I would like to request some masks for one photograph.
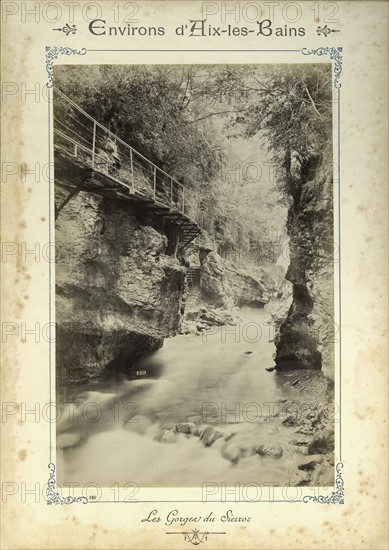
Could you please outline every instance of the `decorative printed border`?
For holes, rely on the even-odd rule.
[[[198,529],[194,529],[190,532],[166,532],[167,535],[177,534],[184,535],[184,541],[188,542],[196,546],[200,544],[208,541],[208,535],[225,535],[227,532],[202,532]]]
[[[330,55],[330,59],[334,61],[333,69],[334,71],[334,87],[340,91],[337,99],[338,107],[338,117],[340,117],[340,92],[341,85],[339,81],[342,72],[343,52],[343,47],[321,47],[309,50],[306,47],[301,50],[302,55]],[[56,466],[51,460],[51,450],[50,452],[50,463],[47,465],[50,471],[47,490],[47,504],[50,505],[64,504],[68,505],[77,502],[81,502],[84,504],[90,502],[86,496],[74,497],[70,496],[66,497],[62,497],[57,489],[57,485],[55,475]],[[307,503],[311,501],[323,504],[344,504],[344,483],[341,472],[344,463],[340,462],[336,466],[336,477],[335,481],[336,489],[328,496],[321,495],[317,496],[305,495],[302,500],[294,501],[293,502]],[[51,46],[46,46],[46,70],[48,74],[47,88],[53,88],[53,67],[54,61],[60,55],[85,55],[88,51],[85,47],[79,50],[68,47]],[[201,532],[195,529],[190,532],[169,532],[165,534],[182,534],[185,538],[184,540],[194,545],[198,545],[207,540],[207,535],[212,534],[227,534],[223,533]],[[331,32],[340,32],[338,31],[318,27],[319,35],[321,30],[325,36]],[[77,30],[61,28],[63,29],[52,29],[65,32],[65,34],[73,33]],[[338,160],[340,163],[340,151],[338,142]],[[269,50],[251,50],[265,52]],[[203,502],[201,501],[186,501],[189,502]],[[50,121],[50,108],[49,110],[49,123]],[[339,213],[339,224],[340,222],[340,211]],[[338,183],[340,186],[340,176]],[[104,50],[107,51],[116,51],[114,50]],[[115,501],[116,504],[121,501]]]
[[[46,46],[46,70],[48,74],[48,78],[47,87],[52,89],[53,85],[53,66],[54,60],[58,58],[59,55],[70,55],[75,54],[80,55],[84,55],[87,53],[87,49],[83,48],[80,50],[73,49],[69,47],[63,47],[53,46],[55,47]]]
[[[334,66],[334,76],[335,74],[334,87],[340,89],[341,85],[339,81],[342,70],[343,54],[342,56],[343,47],[318,47],[320,48],[309,50],[306,48],[302,48],[302,53],[305,55],[315,54],[320,56],[325,55],[330,55],[330,58],[335,61]]]
[[[336,490],[331,493],[330,495],[326,496],[321,495],[317,496],[307,496],[309,495],[303,497],[303,502],[306,503],[310,501],[317,502],[321,504],[344,504],[344,482],[342,478],[341,469],[344,465],[341,463],[336,464],[336,470],[337,474],[335,483],[336,485]]]
[[[53,30],[58,31],[64,32],[66,35],[67,36],[70,34],[76,34],[77,30],[77,28],[75,24],[74,23],[71,27],[68,22],[64,27],[60,28],[53,28]]]
[[[334,32],[340,32],[340,30],[332,29],[331,29],[326,25],[323,27],[318,26],[317,29],[317,34],[318,36],[322,34],[326,37],[330,34]]]
[[[321,56],[324,55],[330,55],[330,58],[335,61],[334,66],[334,76],[335,74],[334,85],[336,89],[341,87],[339,80],[342,72],[343,54],[343,47],[320,47],[315,49],[309,50],[304,47],[301,51],[303,55],[309,55],[313,54]],[[50,89],[53,85],[53,66],[54,60],[58,58],[58,55],[73,55],[71,54],[84,55],[87,53],[87,49],[83,48],[80,50],[73,49],[69,47],[63,47],[53,46],[55,47],[46,46],[46,68],[48,75],[48,81],[47,85]],[[56,30],[64,30],[62,29],[53,29]],[[71,32],[76,32],[72,30]]]
[[[88,503],[88,499],[85,496],[75,497],[70,496],[66,497],[61,497],[57,489],[57,485],[55,476],[55,472],[56,468],[54,463],[49,463],[48,467],[50,471],[47,490],[47,504],[49,505],[56,504],[67,505],[71,504],[75,502],[81,502],[85,504]]]

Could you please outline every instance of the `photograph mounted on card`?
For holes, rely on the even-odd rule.
[[[2,276],[6,290],[2,306],[3,380],[3,537],[7,548],[179,548],[199,545],[212,548],[303,548],[386,548],[384,407],[386,403],[384,285],[387,218],[385,180],[387,160],[386,4],[379,2],[182,2],[178,1],[84,2],[2,2],[4,128],[2,176]]]
[[[61,65],[53,68],[53,123],[56,269],[56,403],[66,411],[57,424],[57,481],[85,483],[91,479],[105,486],[135,479],[140,486],[202,486],[207,479],[231,485],[250,481],[262,486],[274,480],[281,486],[334,486],[335,462],[334,346],[336,342],[334,275],[336,264],[334,237],[333,74],[330,62],[262,65]]]

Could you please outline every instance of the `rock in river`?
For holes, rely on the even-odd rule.
[[[162,443],[176,443],[178,435],[172,430],[170,429],[162,429],[153,439]]]
[[[290,483],[291,486],[305,486],[309,484],[310,479],[310,475],[305,471],[298,471],[291,480]]]
[[[325,428],[319,432],[315,435],[311,441],[308,446],[308,450],[309,454],[321,454],[330,453],[334,451],[334,430],[330,428]]]
[[[237,463],[240,458],[245,458],[253,454],[253,448],[248,440],[235,435],[235,436],[225,443],[221,449],[221,454],[225,459],[229,460],[233,463]]]
[[[208,426],[204,431],[200,437],[200,439],[205,446],[210,446],[218,439],[223,437],[224,439],[228,439],[229,435],[222,432],[212,427]]]
[[[323,455],[318,454],[316,455],[309,455],[304,458],[301,462],[298,467],[299,470],[302,470],[309,471],[314,469],[316,465],[321,463],[323,459]]]
[[[221,450],[221,453],[222,457],[232,462],[233,463],[237,463],[242,455],[241,451],[237,446],[229,444],[224,444]]]
[[[254,449],[254,453],[263,456],[269,456],[273,458],[280,458],[283,454],[283,449],[281,445],[276,443],[269,443],[267,444],[263,444],[259,445]]]
[[[195,424],[191,422],[184,422],[186,423],[182,423],[176,424],[176,425],[174,429],[175,432],[187,434],[193,434],[194,428],[195,428]]]

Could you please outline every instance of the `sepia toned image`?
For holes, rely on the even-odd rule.
[[[56,399],[65,412],[57,422],[57,475],[59,483],[135,483],[141,486],[168,487],[201,486],[205,481],[303,486],[334,486],[334,345],[337,341],[337,326],[334,320],[334,267],[336,263],[333,206],[334,173],[332,131],[332,66],[325,64],[226,65],[62,65],[54,68],[53,123],[55,182],[55,245]]]
[[[2,182],[1,187],[2,373],[1,549],[181,549],[186,548],[371,550],[388,549],[387,471],[387,303],[388,29],[388,3],[380,1],[288,2],[182,0],[54,1],[2,1]]]

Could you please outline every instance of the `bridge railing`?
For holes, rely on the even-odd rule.
[[[152,200],[156,203],[188,215],[191,201],[183,185],[121,139],[87,113],[58,89],[54,87],[54,126],[55,144],[95,171],[106,174],[127,189],[129,193],[141,195]]]

